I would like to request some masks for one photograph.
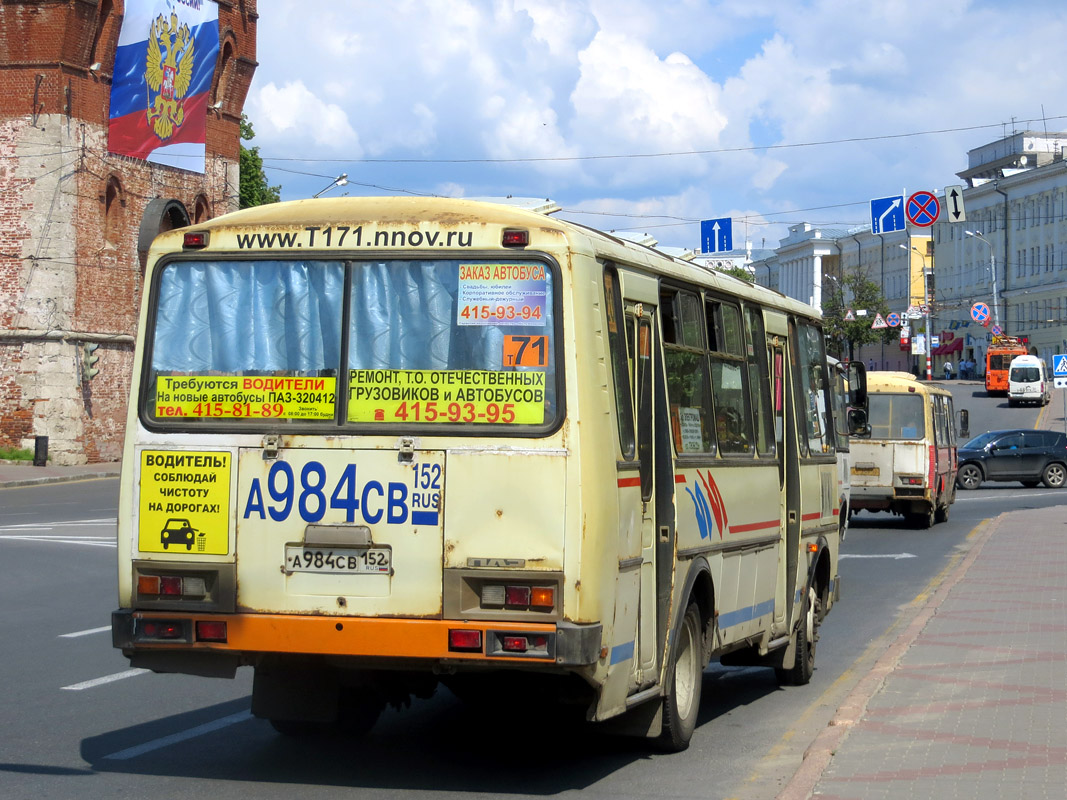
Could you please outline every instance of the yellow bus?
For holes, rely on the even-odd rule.
[[[811,306],[588,228],[503,204],[448,199],[338,198],[260,206],[159,236],[150,250],[125,445],[119,512],[119,608],[113,616],[114,642],[136,666],[158,671],[232,678],[240,665],[254,668],[252,712],[289,735],[336,727],[367,731],[385,705],[428,695],[441,681],[461,696],[497,693],[549,714],[554,699],[580,705],[589,721],[616,720],[617,727],[683,750],[693,733],[708,659],[774,667],[783,683],[804,684],[812,676],[817,628],[838,595],[839,504],[832,398],[820,320]]]
[[[911,527],[930,528],[934,523],[947,521],[956,496],[956,477],[958,468],[956,419],[951,391],[940,385],[921,382],[909,372],[870,372],[868,385],[870,433],[855,437],[851,444],[851,507],[855,510],[885,511],[902,516]]]

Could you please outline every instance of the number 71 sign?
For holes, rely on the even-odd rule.
[[[503,349],[503,363],[505,367],[546,367],[548,362],[548,350],[547,335],[505,335]]]

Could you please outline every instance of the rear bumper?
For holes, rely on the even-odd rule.
[[[113,643],[135,662],[143,656],[147,666],[166,662],[165,654],[176,655],[175,663],[182,661],[185,654],[197,654],[197,662],[215,658],[249,664],[264,654],[300,654],[426,662],[539,662],[572,667],[593,664],[600,658],[602,627],[599,623],[584,625],[565,622],[535,624],[510,622],[340,617],[264,614],[197,614],[120,610],[112,614]],[[450,630],[481,631],[481,651],[457,651],[449,649]],[[503,635],[544,638],[545,645],[526,653],[504,652]],[[226,642],[198,641],[196,622],[226,622]],[[172,626],[166,639],[154,635],[162,623]]]

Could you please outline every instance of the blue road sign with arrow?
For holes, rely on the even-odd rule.
[[[719,219],[703,220],[701,224],[701,253],[725,252],[733,249],[732,240],[732,218],[720,218]]]
[[[906,226],[903,195],[881,198],[870,201],[872,234],[880,234],[905,230]]]

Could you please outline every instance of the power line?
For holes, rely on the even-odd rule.
[[[1000,127],[1005,123],[999,123],[881,135],[767,145],[714,148],[684,151],[673,151],[653,153],[603,154],[580,156],[557,156],[506,158],[456,158],[446,159],[410,158],[337,158],[321,159],[302,157],[273,157],[260,155],[263,161],[283,162],[375,164],[487,164],[576,162],[621,159],[645,159],[684,156],[779,150],[902,139],[908,138],[974,131]],[[1039,118],[1042,122],[1067,119],[1067,115]],[[1016,121],[1026,124],[1040,120],[1037,118]]]

